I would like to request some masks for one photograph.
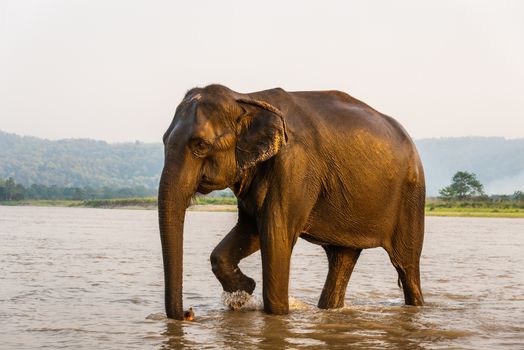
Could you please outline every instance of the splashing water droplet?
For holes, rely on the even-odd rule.
[[[290,310],[309,310],[314,309],[316,308],[306,302],[299,299],[293,297],[289,297],[289,306]]]
[[[222,292],[222,303],[226,306],[233,310],[263,310],[263,303],[259,296],[253,296],[248,293],[244,291],[237,290],[237,291],[231,293],[227,292]]]

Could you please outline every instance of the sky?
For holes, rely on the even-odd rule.
[[[193,87],[218,82],[242,93],[278,87],[291,91],[336,89],[344,91],[400,121],[413,138],[469,136],[501,136],[509,138],[524,138],[524,1],[423,1],[415,0],[387,1],[272,1],[148,1],[108,0],[102,1],[0,0],[0,130],[51,139],[74,138],[90,138],[116,142],[132,141],[159,142],[185,92]]]

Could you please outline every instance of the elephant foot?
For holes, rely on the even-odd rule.
[[[236,274],[230,278],[226,278],[222,280],[219,279],[222,285],[225,292],[234,293],[232,292],[240,291],[245,292],[250,295],[252,294],[256,286],[256,282],[251,278],[245,275],[238,271],[238,274]]]
[[[320,299],[318,303],[318,307],[321,309],[335,309],[344,307],[345,303],[344,302],[344,295],[340,296],[336,295],[334,297],[325,295],[323,294]]]
[[[248,303],[252,298],[252,294],[256,286],[256,282],[252,278],[248,277],[243,274],[238,270],[238,273],[231,277],[234,278],[220,280],[224,290],[222,297],[223,304],[228,307],[232,310],[238,310]]]
[[[221,284],[225,292],[232,293],[236,291],[243,291],[251,295],[256,287],[256,282],[251,278],[247,276],[242,273],[238,266],[228,264],[227,262],[219,260],[212,256],[212,270],[215,275]]]
[[[240,289],[239,287],[238,290],[241,290],[246,292],[251,295],[253,292],[256,286],[256,282],[251,278],[244,275],[243,276],[242,281],[239,285]]]
[[[289,306],[288,302],[272,302],[264,301],[264,312],[275,315],[287,315],[289,312]]]

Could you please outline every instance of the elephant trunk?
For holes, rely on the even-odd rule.
[[[183,276],[183,234],[185,213],[192,195],[194,194],[198,177],[195,169],[191,169],[181,161],[177,161],[173,162],[169,160],[166,153],[166,160],[159,184],[158,205],[159,224],[161,240],[164,269],[165,295],[165,306],[167,317],[182,320],[183,316],[182,288]]]

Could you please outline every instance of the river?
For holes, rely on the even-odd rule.
[[[357,264],[348,288],[345,307],[339,310],[326,311],[315,308],[327,271],[327,261],[321,248],[299,239],[293,254],[290,287],[290,314],[286,316],[269,316],[261,311],[261,266],[259,252],[241,262],[241,269],[258,282],[253,299],[241,311],[230,311],[223,305],[221,287],[210,270],[209,253],[235,223],[237,213],[187,212],[185,238],[184,305],[193,307],[197,316],[194,322],[167,321],[163,313],[163,279],[160,243],[156,211],[76,208],[0,207],[0,349],[53,349],[64,348],[87,349],[307,349],[330,348],[379,349],[524,349],[524,219],[458,218],[428,217],[421,267],[422,287],[426,303],[424,307],[403,306],[402,291],[397,287],[397,274],[383,249],[364,250]]]

